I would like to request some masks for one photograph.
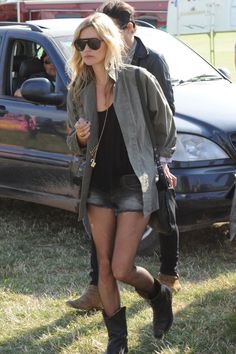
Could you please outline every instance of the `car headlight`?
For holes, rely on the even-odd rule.
[[[220,159],[230,158],[229,157],[224,150],[215,143],[203,137],[189,134],[178,134],[177,137],[176,150],[173,156],[173,161],[180,161],[184,162],[191,161],[200,161]]]

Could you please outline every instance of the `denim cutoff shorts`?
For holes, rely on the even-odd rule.
[[[125,175],[120,178],[118,185],[108,192],[92,188],[89,193],[87,200],[87,204],[92,204],[100,207],[109,208],[114,210],[116,214],[123,212],[134,211],[143,211],[143,203],[141,185],[138,178],[133,174]]]

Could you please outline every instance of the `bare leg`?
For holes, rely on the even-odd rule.
[[[154,283],[154,279],[150,273],[145,269],[141,267],[134,267],[134,261],[137,251],[138,246],[142,236],[145,228],[150,218],[145,218],[142,212],[125,212],[119,214],[117,218],[117,224],[115,242],[113,255],[112,266],[113,273],[116,279],[122,281],[131,285],[138,289],[146,292],[151,294],[153,290]]]
[[[107,316],[112,316],[120,307],[120,297],[118,288],[116,280],[113,275],[111,267],[112,257],[113,252],[115,235],[116,225],[116,217],[113,210],[108,208],[104,208],[89,204],[88,209],[88,215],[92,233],[94,241],[96,246],[98,262],[99,273],[98,286],[101,299],[105,312]]]
[[[117,225],[115,242],[112,263],[112,268],[115,278],[131,285],[133,285],[141,296],[148,300],[153,312],[153,333],[156,338],[162,338],[164,334],[169,330],[173,322],[172,301],[171,293],[168,288],[163,286],[156,280],[152,276],[146,269],[134,266],[134,262],[137,248],[145,227],[149,219],[144,217],[142,212],[127,212],[125,213],[121,213],[117,218]]]

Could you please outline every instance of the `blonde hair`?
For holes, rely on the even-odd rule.
[[[104,67],[109,76],[110,71],[116,70],[120,70],[123,66],[122,55],[124,48],[123,41],[120,32],[118,28],[110,18],[105,14],[97,12],[93,14],[85,18],[85,19],[77,28],[74,33],[72,45],[73,52],[69,63],[71,71],[71,81],[69,86],[73,91],[74,98],[78,98],[82,89],[92,80],[96,77],[91,66],[87,66],[83,61],[80,51],[76,50],[74,43],[76,39],[80,38],[81,32],[85,29],[89,27],[93,27],[97,33],[100,39],[104,41],[107,47],[104,63]]]

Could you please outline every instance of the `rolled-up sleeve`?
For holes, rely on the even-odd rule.
[[[165,158],[171,158],[175,150],[177,134],[172,112],[164,94],[156,78],[152,75],[148,75],[146,80],[147,96],[147,100],[149,105],[150,117],[152,121],[155,135],[156,139],[156,144],[158,151],[159,155]]]
[[[82,146],[80,146],[77,137],[75,126],[76,123],[79,118],[79,112],[76,108],[72,98],[72,93],[69,89],[67,97],[67,129],[68,133],[67,138],[67,144],[71,152],[76,155],[84,155],[86,152],[86,147]]]
[[[174,96],[172,87],[171,82],[170,74],[168,65],[163,55],[158,54],[151,51],[150,52],[151,59],[150,62],[149,67],[147,67],[147,70],[155,76],[159,83],[168,102],[173,114],[175,113],[175,111]]]

